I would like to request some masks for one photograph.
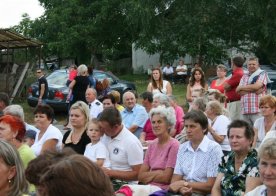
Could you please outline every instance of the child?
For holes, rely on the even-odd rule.
[[[24,137],[23,142],[26,144],[30,147],[34,144],[35,139],[36,135],[36,132],[32,130],[27,130]]]
[[[102,167],[109,168],[110,166],[109,156],[108,151],[104,144],[100,141],[100,139],[103,134],[103,132],[99,129],[99,125],[97,119],[92,119],[89,123],[88,129],[87,130],[87,134],[91,140],[91,144],[90,142],[86,147],[84,154],[84,155],[92,161],[96,163],[99,167]]]

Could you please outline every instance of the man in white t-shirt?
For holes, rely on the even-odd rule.
[[[122,119],[119,111],[115,108],[106,108],[99,117],[99,123],[100,127],[105,134],[102,140],[107,147],[109,153],[111,165],[110,169],[103,168],[104,172],[112,179],[116,179],[130,183],[133,183],[133,181],[137,181],[140,168],[143,161],[143,151],[142,146],[140,142],[137,137],[128,130],[122,123]]]
[[[179,63],[177,67],[176,68],[176,77],[177,81],[181,81],[179,82],[183,81],[185,84],[185,81],[187,77],[187,65],[185,65],[183,60],[179,60]]]

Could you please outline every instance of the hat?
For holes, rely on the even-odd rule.
[[[25,134],[25,138],[28,138],[35,139],[36,135],[36,132],[32,130],[27,130]]]

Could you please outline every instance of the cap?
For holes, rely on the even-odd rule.
[[[27,130],[25,134],[25,138],[28,138],[35,139],[36,135],[36,132],[32,130]]]

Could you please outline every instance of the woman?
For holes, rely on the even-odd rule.
[[[224,93],[224,83],[226,79],[227,68],[224,65],[220,64],[217,67],[217,75],[218,79],[212,81],[211,86],[210,84],[210,89],[216,89],[220,91],[222,93]]]
[[[25,177],[23,164],[19,155],[17,151],[8,143],[2,140],[0,140],[0,191],[0,195],[3,196],[21,196],[25,195],[28,191],[28,185],[26,180]]]
[[[260,118],[255,121],[254,126],[255,136],[253,146],[258,148],[261,143],[268,132],[269,132],[276,129],[276,115],[275,117],[276,111],[276,99],[274,96],[268,95],[264,95],[260,100],[259,106],[261,113],[263,117]]]
[[[195,193],[198,195],[203,195],[210,194],[211,190],[216,178],[217,174],[217,168],[221,158],[223,154],[220,146],[215,142],[209,139],[206,135],[207,134],[208,122],[207,118],[204,113],[200,111],[193,111],[187,113],[184,118],[185,122],[185,126],[187,130],[187,137],[189,141],[186,142],[180,146],[177,156],[176,167],[175,165],[174,174],[171,183],[169,187],[170,192],[177,193],[183,195],[190,195]]]
[[[247,192],[250,191],[260,184],[259,173],[257,167],[258,164],[257,159],[257,154],[256,150],[251,148],[253,141],[254,137],[254,133],[253,129],[246,121],[240,120],[233,120],[228,127],[228,136],[231,148],[232,151],[227,155],[223,157],[218,170],[219,174],[218,175],[215,183],[212,190],[212,196],[225,195],[242,195]]]
[[[193,100],[192,96],[192,92],[197,89],[204,89],[206,92],[208,89],[208,85],[206,83],[204,73],[202,70],[203,69],[195,68],[192,73],[189,83],[187,87],[187,91],[186,96],[187,101],[191,104]]]
[[[103,171],[95,164],[91,162],[88,158],[80,155],[72,155],[62,159],[50,167],[41,178],[40,183],[41,181],[42,192],[41,196],[49,196],[72,195],[85,196],[89,195],[93,195],[110,196],[115,195],[109,177],[105,175]]]
[[[246,194],[246,196],[275,196],[276,194],[276,166],[275,168],[276,162],[276,140],[272,138],[270,138],[265,141],[260,147],[258,152],[259,162],[259,166],[260,178],[263,184],[257,187],[252,191]]]
[[[78,74],[71,83],[70,82],[69,88],[72,93],[69,93],[69,97],[67,98],[68,102],[70,99],[70,105],[72,105],[77,101],[82,101],[86,102],[85,95],[86,89],[89,87],[90,83],[90,82],[87,75],[88,73],[87,74],[88,69],[86,65],[82,64],[77,68]],[[70,97],[70,94],[72,94],[72,97]]]
[[[32,150],[29,146],[23,143],[23,141],[26,131],[24,122],[18,118],[14,116],[9,115],[5,115],[0,118],[0,139],[2,139],[8,142],[12,145],[18,150],[20,157],[22,160],[24,168],[26,168],[28,164],[31,160],[35,158],[34,152]]]
[[[208,101],[215,101],[215,100],[219,102],[221,104],[223,112],[222,110],[222,114],[228,117],[229,118],[230,118],[229,111],[225,108],[226,104],[226,96],[224,94],[217,90],[209,89],[208,92]]]
[[[99,92],[98,97],[99,101],[100,100],[104,97],[108,95],[111,91],[109,80],[106,78],[101,82],[102,84],[102,86],[103,88],[101,92]]]
[[[217,101],[209,101],[207,105],[206,110],[206,114],[208,118],[209,123],[208,128],[208,132],[207,137],[212,140],[220,144],[221,147],[224,154],[225,155],[226,155],[231,151],[231,147],[230,147],[227,135],[227,128],[230,123],[230,122],[229,118],[223,115],[222,112],[222,108],[219,102]]]
[[[84,154],[85,148],[88,143],[90,143],[90,140],[86,133],[89,121],[89,109],[86,103],[82,102],[83,101],[79,101],[77,102],[71,106],[69,113],[70,117],[69,118],[70,123],[72,127],[72,130],[67,131],[64,135],[62,140],[63,146],[64,147],[69,147],[73,149],[75,151],[80,154]]]
[[[62,141],[62,135],[59,129],[52,125],[52,122],[54,118],[54,112],[52,108],[48,105],[38,105],[35,110],[34,113],[35,117],[34,122],[35,120],[35,125],[39,130],[36,135],[34,144],[31,147],[35,154],[37,156],[42,153],[49,150],[59,150],[61,149]]]
[[[169,95],[172,95],[172,88],[170,82],[166,80],[163,80],[163,78],[162,73],[160,68],[153,68],[152,70],[151,81],[148,85],[147,90],[148,92],[152,92],[153,94],[153,95],[157,93],[161,93]]]

